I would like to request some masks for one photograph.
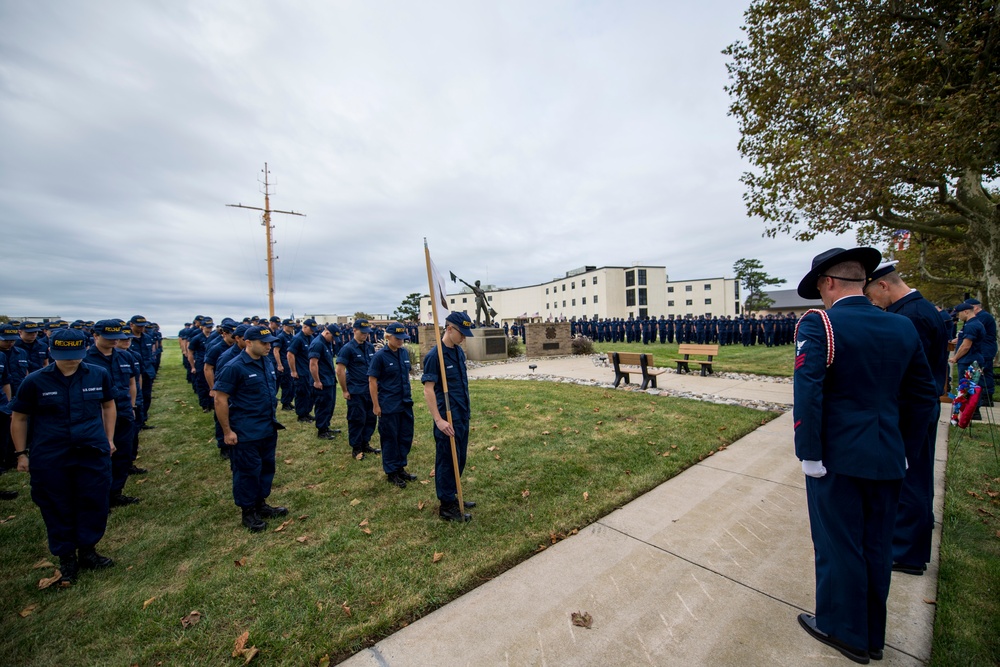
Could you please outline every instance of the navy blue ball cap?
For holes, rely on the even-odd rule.
[[[976,305],[981,305],[981,304],[980,300],[973,298],[968,298],[970,299],[966,299],[964,303],[975,306]]]
[[[23,332],[39,332],[42,328],[40,324],[32,321],[22,321],[19,325],[19,330]]]
[[[303,326],[308,326],[313,328],[317,327],[317,321],[313,318],[307,318],[309,319],[305,319],[302,323]]]
[[[957,313],[960,312],[973,309],[973,305],[967,302],[962,302],[964,303],[959,304],[954,307],[953,312]]]
[[[52,359],[57,360],[70,360],[83,359],[86,355],[87,351],[86,344],[87,341],[86,336],[82,331],[75,329],[69,328],[55,331],[50,338],[49,349],[49,354]]]
[[[364,333],[369,333],[372,331],[369,320],[365,318],[357,318],[353,324],[353,328],[359,330]]]
[[[467,312],[456,311],[450,313],[446,319],[446,323],[451,324],[456,327],[463,336],[469,337],[473,335],[471,330],[472,322]]]
[[[245,338],[247,330],[251,328],[251,325],[247,324],[241,324],[236,327],[234,331],[234,335],[239,336],[237,337]]]
[[[7,341],[15,341],[20,339],[18,326],[8,323],[0,325],[0,340]]]
[[[294,327],[295,325],[295,320],[288,318],[287,318],[281,321],[283,326],[289,326]]]
[[[272,316],[269,318],[269,322],[278,323],[280,324],[282,321],[280,317],[276,316]]]
[[[337,323],[331,323],[326,325],[325,329],[333,335],[340,335],[341,329]]]
[[[200,327],[214,327],[214,322],[213,318],[209,317],[204,317],[202,320]]]
[[[250,341],[260,341],[268,343],[278,340],[271,332],[268,326],[255,325],[251,325],[247,330],[244,336],[245,340]]]
[[[144,316],[138,315],[134,315],[128,322],[133,326],[139,326],[143,327],[147,326],[148,322]]]
[[[120,320],[114,319],[107,319],[96,322],[93,328],[93,333],[107,339],[118,340],[127,338]]]
[[[385,331],[386,334],[402,340],[409,340],[410,337],[405,326],[398,322],[391,322],[386,326]]]

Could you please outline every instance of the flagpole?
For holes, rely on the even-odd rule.
[[[450,404],[441,334],[438,323],[437,304],[437,298],[445,295],[437,295],[432,273],[430,256],[426,238],[424,238],[425,260],[431,298],[433,327],[435,335],[437,353],[447,421],[452,427],[453,433],[450,437],[450,445],[457,492],[460,516],[464,518],[465,512],[464,501],[454,431],[453,421]]]

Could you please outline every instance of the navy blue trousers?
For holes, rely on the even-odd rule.
[[[435,469],[435,480],[437,496],[441,503],[446,504],[457,502],[457,488],[451,452],[450,438],[439,430],[435,424],[433,431],[436,446]],[[459,476],[463,472],[466,463],[469,431],[469,418],[452,413],[456,450],[459,468]]]
[[[151,405],[152,391],[152,387],[155,380],[147,374],[142,372],[141,377],[142,410],[141,415],[142,421],[140,425],[145,424],[148,417],[148,413]]]
[[[277,432],[270,437],[258,440],[240,441],[232,447],[231,466],[233,477],[233,494],[235,504],[242,508],[252,508],[265,500],[270,494],[275,472],[275,460]]]
[[[883,649],[885,644],[886,602],[890,586],[892,558],[892,538],[896,511],[902,480],[868,480],[830,472],[822,478],[805,477],[811,530],[815,553],[817,626],[821,631],[861,650]]]
[[[401,411],[388,414],[383,412],[378,419],[378,428],[382,453],[383,470],[388,475],[401,471],[408,465],[408,455],[411,449],[414,433],[414,417],[412,405],[406,405]]]
[[[200,408],[214,408],[214,400],[210,395],[210,388],[208,385],[207,380],[204,374],[204,362],[196,359],[195,365],[196,369],[194,376],[194,388],[199,400]],[[145,392],[144,394],[144,410],[148,410],[148,406],[145,406]]]
[[[323,389],[316,389],[314,386],[312,390],[314,396],[315,416],[315,425],[319,431],[325,431],[329,429],[334,411],[336,400],[337,384],[324,384]]]
[[[295,411],[300,418],[309,415],[313,408],[314,402],[314,398],[311,375],[307,374],[299,374],[298,378],[292,378],[295,385]]]
[[[352,449],[356,450],[364,447],[370,440],[376,428],[377,419],[373,411],[373,404],[370,396],[367,392],[351,393],[351,397],[347,402],[347,416],[349,440]]]
[[[934,521],[933,508],[934,486],[934,464],[938,421],[940,414],[940,404],[936,404],[924,443],[918,455],[907,460],[909,466],[901,488],[892,543],[894,562],[919,567],[930,562],[932,536]]]
[[[77,549],[92,547],[98,543],[105,533],[109,508],[109,498],[112,461],[109,455],[90,448],[70,451],[65,457],[63,464],[57,467],[30,467],[31,498],[39,508],[46,527],[50,552],[57,557],[74,555]]]
[[[293,405],[295,394],[293,379],[287,369],[277,374],[278,383],[278,387],[281,397],[281,403],[283,407],[289,407]]]
[[[110,491],[111,495],[120,494],[126,483],[133,460],[134,437],[136,426],[133,421],[125,417],[119,416],[116,421],[114,440],[116,450],[111,457],[111,473],[112,477]]]

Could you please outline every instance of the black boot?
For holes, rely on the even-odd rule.
[[[416,481],[419,477],[409,472],[404,469],[401,469],[398,474],[404,479],[408,481]]]
[[[10,500],[14,499],[18,497],[18,492],[10,490],[2,490],[0,493],[0,499],[5,500]]]
[[[59,582],[59,586],[66,587],[76,583],[79,571],[79,562],[76,555],[72,555],[60,557],[60,569],[61,577]]]
[[[279,506],[277,507],[268,505],[265,501],[262,501],[257,504],[256,511],[257,515],[262,518],[271,518],[280,516],[284,516],[288,514],[287,508]]]
[[[372,448],[369,443],[365,443],[361,451],[368,453],[375,454],[377,455],[381,453],[381,449]]]
[[[407,484],[407,481],[400,472],[391,473],[386,475],[387,482],[399,488],[406,488]]]
[[[79,548],[79,566],[84,569],[103,569],[111,567],[114,565],[113,559],[101,555],[97,553],[94,547]]]
[[[252,532],[256,533],[264,531],[267,527],[266,523],[257,513],[256,508],[251,507],[247,508],[242,508],[242,524]]]
[[[111,496],[109,502],[110,507],[118,507],[140,503],[142,499],[137,497],[125,495],[120,492]]]
[[[441,519],[446,521],[465,522],[471,521],[472,517],[470,513],[464,513],[460,510],[457,502],[447,503],[449,504],[442,503],[439,510],[439,515]]]

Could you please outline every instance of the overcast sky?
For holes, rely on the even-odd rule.
[[[504,287],[538,284],[584,265],[663,264],[672,280],[731,276],[734,260],[753,256],[793,288],[818,252],[854,240],[825,238],[810,243],[762,238],[764,224],[745,215],[736,122],[728,114],[724,47],[738,38],[747,0],[665,1],[402,2],[129,1],[0,0],[0,208],[2,215],[3,314],[96,319],[144,314],[172,335],[197,312],[216,317],[267,314],[265,242],[258,212],[224,207],[232,203],[263,206],[258,180],[266,160],[275,184],[271,208],[304,212],[308,217],[275,215],[277,314],[391,312],[409,292],[427,292],[422,240],[426,237],[439,269]]]

